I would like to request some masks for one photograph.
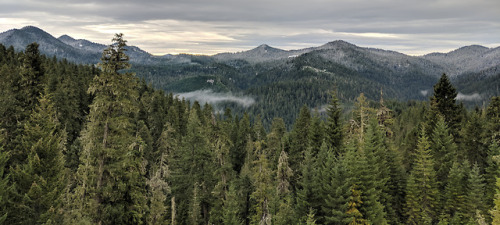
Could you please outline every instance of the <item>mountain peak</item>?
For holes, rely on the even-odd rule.
[[[357,46],[343,40],[334,40],[336,41],[329,42],[319,47],[321,49],[342,48],[340,47],[355,47]]]
[[[262,44],[257,47],[246,52],[253,52],[263,54],[267,53],[282,52],[286,50],[284,50],[272,47],[266,44]]]
[[[20,29],[22,31],[37,33],[42,32],[42,33],[46,33],[45,31],[37,27],[33,26],[26,26]]]
[[[63,35],[61,36],[58,38],[56,38],[64,42],[73,42],[77,40],[68,35]]]

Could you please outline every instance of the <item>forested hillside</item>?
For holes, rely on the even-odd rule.
[[[286,118],[294,121],[288,130],[284,119],[271,114],[259,115],[259,111],[249,113],[218,112],[209,104],[202,105],[177,98],[142,82],[132,72],[142,68],[130,68],[125,39],[118,33],[109,47],[104,50],[98,66],[80,65],[40,55],[37,43],[29,44],[24,52],[15,52],[14,47],[0,47],[0,224],[500,224],[499,164],[500,146],[500,97],[493,97],[486,107],[468,110],[456,101],[457,92],[445,74],[433,85],[433,93],[429,101],[386,102],[382,93],[373,91],[355,96],[346,90],[355,89],[361,91],[375,82],[365,77],[345,87],[335,87],[335,82],[326,82],[309,74],[318,70],[326,76],[331,72],[339,75],[336,79],[351,80],[350,76],[343,76],[349,69],[335,63],[319,60],[314,68],[300,64],[314,55],[294,58],[292,64],[279,64],[273,72],[252,77],[262,84],[248,89],[257,93],[270,93],[257,101],[264,106],[298,113],[297,117]],[[318,93],[327,104],[324,117],[303,102],[301,107],[292,106],[291,99],[316,99],[306,89],[315,89],[317,84],[323,90]],[[292,80],[268,86],[266,80],[278,79],[281,71],[294,71]],[[352,98],[353,106],[348,114],[343,113],[346,104],[341,99]],[[290,95],[282,100],[270,97],[280,93]],[[265,129],[264,120],[272,116],[270,129]],[[229,83],[219,88],[232,90],[234,84]],[[222,67],[205,67],[211,71]],[[366,96],[380,101],[369,101]],[[185,73],[171,69],[172,73]]]

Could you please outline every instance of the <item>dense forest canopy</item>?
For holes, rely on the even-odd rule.
[[[349,113],[345,114],[339,96],[343,92],[332,87],[325,97],[329,102],[323,117],[306,105],[296,109],[298,115],[288,130],[284,118],[273,117],[268,130],[262,117],[235,113],[228,109],[217,114],[211,105],[179,99],[139,80],[130,71],[125,39],[118,33],[110,46],[103,51],[101,61],[97,66],[76,64],[40,55],[37,43],[29,44],[24,52],[15,52],[13,47],[0,46],[0,224],[500,224],[499,164],[500,146],[500,97],[493,97],[487,106],[469,111],[456,101],[457,91],[444,73],[434,86],[433,96],[426,102],[397,103],[384,101],[382,93],[376,93],[379,102],[370,101],[363,93],[357,97]],[[282,90],[295,90],[293,84],[283,83]],[[263,85],[258,91],[272,91]],[[281,103],[267,102],[278,108]]]

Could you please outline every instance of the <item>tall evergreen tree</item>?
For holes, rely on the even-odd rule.
[[[331,91],[331,97],[329,105],[327,109],[326,132],[325,137],[328,148],[334,149],[334,150],[338,156],[341,152],[339,151],[342,150],[343,138],[344,134],[343,133],[343,126],[341,118],[342,112],[338,98],[336,92]]]
[[[436,199],[438,192],[437,190],[434,166],[430,150],[430,144],[426,135],[425,129],[422,129],[415,154],[415,164],[411,172],[407,182],[407,186],[406,190],[407,194],[406,202],[407,224],[432,224],[436,220],[435,210],[437,206]]]
[[[257,154],[257,160],[253,164],[253,186],[255,187],[255,191],[251,194],[251,198],[255,201],[255,205],[253,206],[255,213],[252,217],[252,224],[256,224],[269,225],[272,223],[271,204],[274,194],[274,187],[272,179],[272,171],[270,170],[268,161],[264,151],[263,150],[263,142],[256,142],[255,151],[256,156]]]
[[[443,116],[445,121],[455,139],[458,137],[458,129],[462,118],[461,114],[461,110],[460,106],[456,104],[457,91],[453,86],[450,81],[446,74],[443,74],[438,82],[434,86],[434,93],[431,99],[431,110],[430,115],[428,120],[429,128],[428,132],[432,132],[438,118],[437,115]]]
[[[431,136],[431,149],[433,158],[435,162],[434,170],[436,171],[436,176],[438,184],[438,188],[441,190],[444,190],[449,172],[452,165],[456,160],[457,154],[457,148],[452,136],[449,131],[443,116],[439,116],[435,126],[434,130]]]
[[[288,153],[289,157],[289,161],[290,167],[293,171],[298,171],[300,163],[303,159],[304,153],[310,144],[310,132],[309,134],[310,126],[311,116],[309,108],[305,104],[300,110],[298,117],[294,125],[294,127],[290,133],[290,149]],[[294,186],[296,178],[291,181]]]
[[[24,126],[23,135],[21,138],[21,150],[27,152],[27,160],[21,165],[16,167],[13,171],[14,177],[16,184],[16,194],[20,197],[16,205],[17,213],[11,215],[16,215],[13,221],[24,224],[43,223],[61,223],[56,219],[58,211],[61,207],[61,194],[66,184],[66,175],[63,154],[66,139],[65,132],[57,119],[56,112],[53,104],[45,94],[37,101],[39,103]]]
[[[84,217],[97,224],[143,224],[147,208],[145,198],[146,185],[145,172],[143,168],[144,157],[143,155],[144,143],[136,133],[136,127],[135,116],[138,112],[137,91],[137,82],[132,73],[120,73],[121,70],[129,68],[128,57],[125,53],[126,42],[121,34],[117,34],[113,39],[114,43],[103,51],[100,65],[102,73],[95,78],[89,89],[90,93],[95,96],[89,112],[88,121],[82,134],[82,140],[83,150],[81,156],[81,164],[78,170],[78,185],[76,192],[83,201],[80,208]]]
[[[0,133],[0,213],[0,224],[6,224],[5,222],[8,216],[9,210],[11,208],[9,202],[9,197],[11,192],[10,179],[10,174],[6,173],[6,168],[9,157],[8,152],[4,148],[4,134]]]

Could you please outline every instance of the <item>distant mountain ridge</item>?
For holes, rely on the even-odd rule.
[[[233,53],[222,53],[211,56],[182,54],[174,55],[154,56],[134,46],[128,46],[127,51],[133,65],[131,70],[156,88],[175,93],[192,92],[209,89],[215,92],[235,93],[239,96],[249,96],[255,99],[255,103],[243,109],[234,104],[223,105],[220,107],[228,107],[238,113],[247,112],[261,115],[269,124],[273,117],[283,117],[288,125],[295,119],[293,112],[298,112],[301,106],[307,105],[311,108],[322,109],[327,102],[330,90],[337,89],[342,102],[352,102],[361,93],[373,100],[380,98],[380,89],[384,94],[384,99],[395,99],[400,101],[428,99],[438,78],[444,73],[448,74],[456,86],[461,98],[469,104],[481,104],[493,96],[500,95],[500,47],[492,48],[476,45],[466,46],[447,53],[433,53],[422,56],[412,56],[389,50],[361,47],[338,39],[320,46],[294,50],[284,50],[264,44],[249,50]],[[7,47],[12,45],[18,51],[23,50],[28,44],[35,42],[39,43],[41,53],[78,63],[94,64],[99,62],[105,45],[64,35],[57,38],[38,28],[29,26],[21,29],[15,29],[0,33],[0,42]]]
[[[96,43],[82,39],[75,39],[67,35],[62,35],[61,37],[57,38],[37,27],[31,26],[27,26],[20,29],[12,29],[6,32],[0,33],[0,43],[6,46],[13,46],[18,51],[24,50],[27,45],[31,43],[36,42],[40,45],[39,49],[41,53],[50,56],[55,56],[58,58],[64,58],[70,61],[79,63],[94,64],[99,62],[102,52],[107,46],[102,44]],[[148,64],[159,63],[159,58],[155,57],[135,46],[128,46],[127,49],[132,62]]]
[[[447,53],[433,53],[422,56],[409,56],[398,52],[386,50],[360,47],[341,40],[337,40],[317,47],[294,50],[284,50],[263,44],[251,50],[233,53],[220,53],[213,56],[206,56],[213,60],[224,63],[237,60],[242,60],[253,64],[279,60],[283,61],[304,54],[314,52],[329,60],[357,70],[363,69],[362,63],[358,63],[360,58],[367,59],[393,70],[403,70],[407,68],[424,70],[426,74],[435,73],[437,77],[442,73],[446,73],[452,77],[487,70],[500,64],[500,47],[490,48],[478,45],[465,46]],[[65,58],[70,61],[82,63],[99,63],[100,56],[106,45],[89,41],[84,39],[76,39],[66,34],[56,38],[39,28],[32,26],[27,26],[20,29],[12,29],[0,34],[0,42],[6,46],[12,46],[17,50],[23,50],[29,43],[36,42],[40,44],[40,50],[43,54]],[[128,53],[132,62],[142,64],[192,63],[189,55],[176,55],[154,56],[134,46],[128,46]]]

